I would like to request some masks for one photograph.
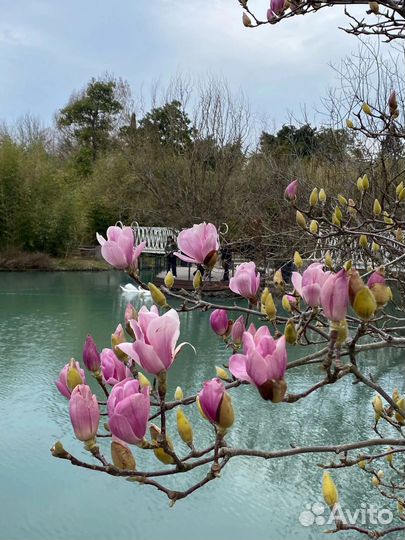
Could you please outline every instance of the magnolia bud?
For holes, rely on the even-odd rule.
[[[400,412],[396,412],[395,415],[396,420],[397,420],[400,425],[404,425],[405,423],[405,400],[403,396],[402,398],[397,401],[396,404],[400,410]]]
[[[349,199],[348,202],[348,210],[350,214],[355,215],[357,211],[355,207],[356,205],[355,201],[353,199]]]
[[[403,181],[401,181],[396,187],[396,195],[398,196],[404,187]]]
[[[287,295],[283,295],[282,300],[282,306],[285,311],[290,312],[292,310],[290,302]]]
[[[261,294],[261,303],[264,305],[268,296],[270,293],[270,292],[268,288],[269,287],[265,287]]]
[[[342,212],[339,206],[336,206],[335,210],[335,214],[338,220],[341,221],[343,216],[342,213]]]
[[[368,239],[366,235],[362,234],[359,238],[359,244],[362,248],[366,248],[368,244]]]
[[[376,253],[378,252],[380,248],[379,244],[374,241],[372,243],[372,250],[375,254]]]
[[[234,422],[234,412],[231,398],[229,394],[225,392],[220,406],[218,426],[224,429],[226,429],[232,426]]]
[[[401,243],[403,243],[405,238],[404,235],[404,234],[401,228],[398,228],[396,231],[396,240]]]
[[[378,477],[377,476],[373,476],[372,479],[372,484],[375,488],[376,487],[380,484],[380,481]]]
[[[311,220],[309,229],[312,234],[317,234],[319,229],[319,225],[317,221],[318,220]]]
[[[338,199],[339,203],[343,206],[347,206],[348,205],[348,201],[347,200],[343,195],[339,194],[338,195]]]
[[[184,396],[183,392],[180,386],[177,386],[175,392],[174,397],[176,401],[182,401],[184,397]]]
[[[149,380],[143,373],[139,372],[138,373],[138,379],[141,386],[143,388],[152,386],[150,381]]]
[[[292,319],[291,319],[289,320],[288,320],[285,326],[284,333],[287,343],[291,344],[295,344],[297,339],[297,333],[295,325]]]
[[[359,177],[357,180],[357,187],[359,191],[364,191],[363,184],[363,177]]]
[[[379,6],[378,2],[374,1],[370,1],[369,4],[370,11],[376,15],[379,14]]]
[[[317,205],[318,201],[318,188],[314,188],[311,193],[310,195],[309,202],[310,206],[314,207],[315,206]]]
[[[375,412],[375,418],[376,422],[380,419],[383,413],[383,405],[382,400],[379,394],[377,394],[374,398],[372,402],[373,407]]]
[[[175,279],[173,274],[170,270],[166,275],[164,279],[164,283],[166,287],[170,289],[173,287]]]
[[[397,117],[397,113],[399,114],[398,108],[398,104],[395,91],[392,91],[392,92],[389,97],[388,101],[388,105],[391,116]]]
[[[303,214],[298,210],[296,212],[296,222],[302,229],[306,229],[306,220]]]
[[[324,189],[322,187],[319,192],[319,200],[322,204],[323,203],[325,202],[327,197],[326,198],[326,193]]]
[[[198,290],[200,288],[201,288],[203,281],[201,273],[199,270],[197,270],[194,276],[193,281],[193,286],[195,290]]]
[[[265,304],[265,311],[267,316],[270,321],[272,321],[276,319],[277,313],[276,307],[271,293],[269,293],[266,299]]]
[[[326,471],[323,473],[322,488],[323,497],[327,505],[332,509],[338,501],[339,498],[337,489],[335,484],[329,472]]]
[[[392,218],[390,216],[387,211],[384,211],[383,214],[384,218],[384,222],[389,225],[392,225],[394,223]]]
[[[371,115],[372,113],[370,106],[365,102],[364,104],[363,102],[362,108],[363,112],[367,115]]]
[[[150,290],[153,301],[159,306],[162,307],[168,307],[167,300],[166,302],[166,297],[163,293],[157,286],[150,282],[148,284],[149,291]]]
[[[358,466],[362,469],[366,469],[365,468],[367,464],[366,460],[363,459],[358,462]]]
[[[354,128],[354,124],[351,119],[346,119],[346,127],[350,129],[353,129]]]
[[[111,455],[113,463],[117,468],[127,470],[136,471],[136,464],[135,459],[130,449],[124,442],[120,441],[113,440],[111,444]]]
[[[216,374],[219,378],[225,381],[229,381],[230,378],[228,372],[227,374],[226,370],[219,366],[215,366]]]
[[[367,174],[363,174],[365,175],[363,176],[362,181],[363,189],[366,190],[369,188],[369,180]]]
[[[328,249],[325,255],[324,261],[326,266],[330,269],[334,268],[333,267],[333,261],[329,250]]]
[[[382,208],[380,203],[378,199],[375,199],[374,202],[373,207],[373,211],[376,216],[380,215],[382,211]]]
[[[357,315],[364,321],[370,320],[373,316],[377,308],[377,303],[373,294],[368,287],[365,286],[357,293],[354,299],[353,304],[353,308]]]
[[[285,287],[285,281],[284,281],[281,269],[278,269],[275,273],[273,278],[273,282],[275,286],[283,291]]]
[[[248,15],[244,12],[242,18],[243,25],[246,27],[251,27],[252,25],[251,20]]]
[[[403,188],[398,195],[398,201],[400,202],[404,201],[405,197],[405,188]]]
[[[177,424],[177,429],[181,439],[188,445],[192,447],[193,439],[193,433],[192,426],[189,420],[183,411],[181,407],[178,407],[176,416]]]
[[[341,221],[337,215],[335,210],[335,212],[332,215],[332,221],[333,225],[340,227],[341,225]]]
[[[294,254],[294,262],[295,266],[299,269],[303,266],[303,261],[299,252],[297,251],[295,251]]]
[[[68,389],[72,392],[75,387],[82,384],[83,382],[82,378],[79,372],[76,368],[76,363],[74,359],[72,358],[69,363],[67,374],[66,382]]]

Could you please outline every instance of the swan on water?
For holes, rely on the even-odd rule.
[[[134,294],[138,294],[144,296],[150,296],[151,294],[149,290],[146,290],[136,286],[130,283],[129,283],[124,286],[120,285],[121,290],[125,293]]]

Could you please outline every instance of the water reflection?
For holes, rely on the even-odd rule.
[[[219,480],[211,483],[191,497],[169,509],[166,498],[151,489],[76,468],[50,457],[49,448],[55,439],[61,439],[71,452],[85,456],[82,446],[73,439],[67,411],[67,402],[57,391],[53,384],[62,366],[72,356],[80,358],[82,345],[87,333],[92,333],[100,347],[109,346],[109,336],[123,316],[129,295],[122,295],[119,286],[128,282],[124,273],[54,273],[0,274],[0,411],[1,425],[0,450],[2,458],[0,469],[0,538],[165,539],[172,540],[257,539],[262,540],[324,538],[321,527],[305,528],[299,524],[298,517],[306,504],[320,500],[320,456],[298,457],[269,462],[240,458],[232,461]],[[283,404],[275,406],[258,399],[255,389],[245,385],[233,393],[237,422],[229,437],[231,445],[272,449],[286,448],[291,444],[300,445],[338,443],[368,437],[373,415],[370,405],[372,391],[359,385],[352,385],[348,378],[293,405]],[[182,340],[189,341],[197,348],[197,355],[185,347],[169,374],[169,393],[179,384],[187,394],[198,392],[201,381],[214,376],[214,366],[226,363],[227,356],[220,341],[208,328],[208,313],[182,313]],[[402,378],[403,362],[395,350],[383,350],[362,358],[361,363],[391,390]],[[363,501],[371,502],[379,500],[359,470],[339,471],[338,482],[344,503],[354,509]],[[311,366],[288,372],[289,389],[294,392],[303,391],[319,379],[319,367]],[[189,412],[197,434],[197,445],[201,447],[210,440],[210,428],[193,406]],[[167,482],[181,489],[205,472],[195,470],[190,477],[172,478]],[[137,461],[141,469],[156,465],[152,453],[137,451]],[[135,307],[140,308],[141,297],[134,295],[130,298]],[[289,359],[294,359],[298,351],[292,348]],[[169,429],[174,432],[173,417],[169,421]]]

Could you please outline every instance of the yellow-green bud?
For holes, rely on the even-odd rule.
[[[358,465],[361,469],[365,469],[366,465],[367,465],[367,461],[363,459],[358,462]]]
[[[193,442],[193,433],[192,426],[188,418],[183,411],[181,407],[178,407],[176,412],[177,428],[180,437],[185,443],[191,447]]]
[[[359,244],[362,248],[366,248],[368,244],[368,239],[366,235],[362,234],[359,238]]]
[[[383,405],[382,400],[379,394],[377,394],[374,398],[372,402],[373,407],[375,412],[375,418],[376,422],[380,419],[383,413]]]
[[[159,306],[162,307],[168,307],[167,300],[166,302],[166,297],[163,293],[157,286],[150,282],[148,284],[149,291],[150,290],[153,301]]]
[[[310,206],[314,207],[315,206],[317,205],[318,201],[318,188],[314,188],[311,193],[310,195],[309,202]]]
[[[297,339],[297,333],[295,325],[292,319],[288,320],[285,326],[284,335],[287,342],[287,343],[291,344],[295,344]]]
[[[218,427],[223,429],[221,430],[226,430],[232,426],[234,422],[234,412],[231,398],[228,392],[225,392],[223,396],[222,402],[220,406],[219,414]]]
[[[317,234],[319,229],[319,225],[317,220],[311,220],[309,229],[312,234]]]
[[[327,197],[326,198],[326,193],[324,189],[322,187],[319,192],[319,200],[322,204],[323,203],[325,202]]]
[[[381,214],[382,210],[381,204],[380,203],[378,199],[377,198],[374,200],[373,209],[373,213],[377,216]]]
[[[354,124],[351,119],[346,119],[346,127],[350,129],[353,129],[354,128]]]
[[[285,311],[290,312],[292,311],[291,305],[288,299],[287,295],[283,295],[282,300],[282,306]]]
[[[323,473],[322,488],[323,497],[327,505],[332,509],[337,503],[339,499],[338,492],[335,484],[329,472],[326,471]]]
[[[378,252],[380,248],[379,244],[374,241],[372,243],[372,250],[375,254],[376,253]]]
[[[362,192],[363,190],[364,192],[363,183],[363,177],[359,177],[357,180],[357,186],[358,190]]]
[[[270,293],[270,292],[268,288],[269,287],[265,287],[261,294],[261,303],[264,305],[268,296]]]
[[[400,410],[400,412],[396,412],[395,415],[396,420],[397,420],[400,425],[404,425],[405,423],[405,400],[403,396],[402,398],[397,401],[396,404]]]
[[[343,195],[339,194],[338,195],[338,199],[339,203],[343,206],[347,206],[348,205],[348,201],[347,200]]]
[[[376,487],[380,484],[380,481],[378,477],[373,475],[372,480],[372,484],[375,488]]]
[[[184,395],[182,390],[180,386],[177,386],[174,395],[174,397],[176,401],[182,401],[184,399]]]
[[[164,279],[164,283],[166,287],[170,289],[173,287],[175,279],[173,274],[170,270],[166,275]]]
[[[66,381],[68,389],[72,392],[75,387],[83,383],[82,377],[81,377],[80,373],[76,367],[76,364],[74,359],[72,358],[69,363],[69,365],[67,373],[67,377]]]
[[[378,2],[374,1],[370,1],[369,4],[370,11],[376,15],[380,14],[379,13],[379,6]]]
[[[299,252],[297,251],[295,251],[294,256],[294,263],[296,267],[296,268],[300,269],[303,265],[303,261]]]
[[[342,212],[339,206],[336,206],[335,210],[335,214],[338,220],[341,221],[343,216],[342,213]]]
[[[365,286],[357,292],[353,302],[353,308],[356,313],[363,321],[367,321],[371,319],[374,315],[377,308],[377,303],[375,298],[373,294],[369,288]]]
[[[230,377],[226,370],[219,366],[215,366],[216,374],[219,378],[225,381],[228,381]]]
[[[273,282],[275,286],[283,291],[285,287],[285,281],[284,281],[281,269],[278,269],[274,274],[273,278]]]
[[[365,175],[363,176],[362,181],[363,189],[366,190],[369,188],[369,180],[367,174],[363,174]]]
[[[387,211],[384,211],[383,214],[384,218],[384,222],[389,225],[392,225],[394,223],[392,218],[390,216]]]
[[[355,207],[356,205],[355,201],[353,199],[349,199],[348,202],[348,212],[353,215],[355,215],[357,211]]]
[[[363,102],[362,108],[363,112],[367,115],[371,115],[372,113],[370,106],[365,102],[364,104]]]
[[[138,373],[138,380],[142,388],[149,387],[151,387],[152,386],[150,381],[149,380],[143,373],[139,372]]]
[[[335,210],[335,212],[332,215],[332,221],[333,225],[340,227],[341,225],[341,221],[337,215]]]
[[[333,269],[333,261],[329,250],[327,250],[324,261],[326,266],[330,269]]]
[[[194,276],[193,281],[193,286],[195,290],[198,290],[200,288],[201,288],[203,281],[201,273],[198,269]]]
[[[350,259],[346,261],[345,262],[343,266],[347,273],[350,269],[351,271],[352,266],[353,262],[352,264],[352,259]]]
[[[306,220],[303,214],[298,210],[296,212],[296,222],[302,229],[306,229]]]
[[[270,321],[272,321],[276,319],[277,313],[276,307],[271,293],[269,292],[264,305],[265,305],[265,311],[267,316]]]
[[[405,197],[405,188],[403,188],[400,192],[398,196],[398,201],[400,202],[404,201]]]
[[[403,181],[401,181],[396,187],[396,195],[398,196],[404,187]]]

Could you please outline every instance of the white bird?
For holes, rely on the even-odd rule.
[[[128,294],[138,294],[141,296],[150,296],[151,294],[149,290],[146,290],[136,286],[130,283],[129,283],[124,286],[120,285],[120,287],[123,293]]]

